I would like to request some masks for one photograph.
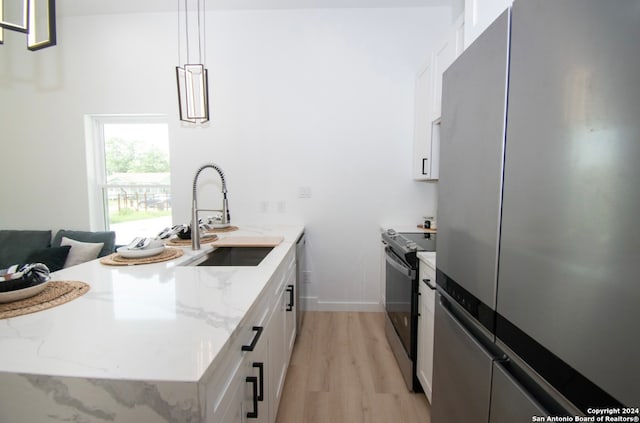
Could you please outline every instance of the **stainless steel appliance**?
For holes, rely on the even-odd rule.
[[[382,233],[382,241],[385,245],[385,307],[386,311],[385,328],[386,335],[402,374],[409,389],[413,391],[422,391],[421,386],[417,378],[415,365],[417,353],[418,293],[418,266],[417,251],[435,251],[436,234],[397,232],[393,228]]]
[[[640,211],[637,183],[640,179],[640,59],[636,40],[640,40],[640,9],[638,1],[603,2],[596,0],[515,0],[513,7],[507,10],[444,73],[439,193],[437,284],[432,419],[433,423],[532,422],[535,416],[594,416],[598,410],[611,417],[636,417],[640,403],[640,339],[629,331],[640,321],[640,292],[635,263],[640,255],[640,228],[634,223]]]

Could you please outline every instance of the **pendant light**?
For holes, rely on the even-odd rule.
[[[185,62],[182,61],[181,52],[182,37],[180,13],[180,6],[181,0],[178,0],[178,60],[179,64],[176,68],[180,120],[196,124],[202,124],[209,121],[208,80],[208,73],[203,60],[203,45],[205,40],[204,9],[204,0],[194,0],[197,4],[197,63],[192,63],[192,52],[190,40],[192,34],[190,33],[188,0],[184,0],[184,42],[186,46],[186,53]],[[180,63],[185,63],[181,67]]]
[[[10,30],[26,34],[27,36],[27,49],[34,51],[56,45],[55,0],[0,0],[0,44],[4,44],[4,29]]]

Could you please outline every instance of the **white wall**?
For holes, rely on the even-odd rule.
[[[62,18],[58,23],[58,46],[35,53],[26,51],[23,36],[11,34],[0,48],[0,154],[4,159],[0,195],[5,205],[0,210],[0,228],[89,228],[83,118],[86,113],[167,113],[170,124],[172,178],[175,222],[188,222],[192,179],[196,169],[207,161],[219,164],[227,175],[232,220],[235,224],[300,222],[306,224],[312,275],[307,294],[319,299],[318,308],[374,309],[379,300],[379,222],[414,223],[425,213],[434,211],[434,185],[411,181],[414,74],[451,20],[451,8],[409,8],[405,9],[336,9],[208,12],[207,20],[207,64],[210,73],[212,123],[204,128],[187,128],[178,123],[174,71],[177,59],[175,14],[137,14]],[[198,196],[204,206],[219,203],[218,185],[212,173],[202,177]],[[311,199],[298,199],[299,187],[311,187]]]

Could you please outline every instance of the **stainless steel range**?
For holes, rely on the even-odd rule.
[[[382,233],[382,241],[385,245],[385,265],[386,281],[385,306],[386,312],[385,333],[409,389],[413,391],[422,391],[421,386],[416,376],[415,364],[417,352],[418,292],[418,266],[417,251],[435,251],[436,245],[436,234],[397,232],[393,228]]]

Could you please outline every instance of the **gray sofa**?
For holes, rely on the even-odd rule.
[[[52,272],[63,268],[72,247],[68,245],[64,246],[61,245],[63,237],[85,243],[104,243],[98,254],[99,258],[115,252],[115,232],[109,231],[99,232],[66,230],[59,230],[52,240],[52,231],[48,230],[0,230],[0,269],[4,269],[14,264],[39,262],[47,265]]]

